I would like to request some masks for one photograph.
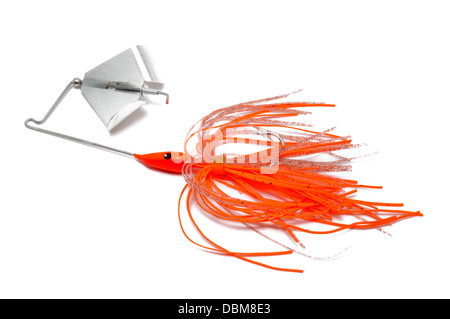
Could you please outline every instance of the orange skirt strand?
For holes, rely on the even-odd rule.
[[[330,172],[351,171],[351,159],[336,153],[362,146],[353,144],[350,138],[331,134],[332,129],[320,133],[301,127],[311,125],[279,121],[281,117],[304,116],[311,113],[297,109],[305,107],[334,107],[330,104],[297,102],[267,104],[267,102],[288,96],[284,95],[263,100],[248,102],[217,110],[201,120],[190,131],[185,142],[184,163],[182,173],[187,183],[180,196],[179,203],[179,219],[184,235],[193,243],[207,250],[235,257],[244,261],[275,270],[297,272],[304,272],[298,269],[279,268],[250,259],[251,257],[287,255],[293,253],[292,249],[268,252],[233,252],[214,242],[201,231],[191,212],[191,202],[195,201],[202,210],[214,218],[246,226],[250,229],[269,227],[284,232],[295,242],[300,242],[295,233],[328,234],[351,229],[376,229],[412,217],[423,215],[419,212],[391,208],[404,206],[400,203],[373,202],[352,198],[359,188],[382,188],[378,186],[362,185],[355,181],[331,176]],[[185,231],[181,222],[181,201],[187,189],[186,208],[190,220],[207,245],[202,245],[192,240]],[[232,153],[219,150],[231,146],[244,146],[245,152]],[[314,229],[313,225],[325,225],[328,229]],[[343,222],[343,216],[349,216],[354,221]],[[257,151],[248,151],[251,147],[264,147]]]

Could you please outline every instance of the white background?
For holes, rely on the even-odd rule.
[[[8,1],[2,4],[0,19],[2,46],[0,64],[1,109],[0,224],[0,298],[416,298],[449,297],[449,205],[448,134],[450,70],[448,1],[112,1],[41,1]],[[166,107],[161,96],[154,98],[111,136],[78,91],[73,90],[44,127],[134,152],[143,153],[181,149],[185,135],[192,124],[215,109],[240,102],[305,89],[296,98],[337,104],[336,108],[318,112],[345,134],[351,134],[356,142],[365,142],[379,153],[356,164],[351,177],[365,184],[383,185],[384,189],[368,195],[383,201],[405,202],[407,209],[420,211],[426,216],[397,223],[388,229],[392,236],[386,236],[375,230],[317,241],[322,248],[338,240],[353,247],[339,258],[328,262],[310,260],[299,256],[287,256],[267,261],[274,264],[305,269],[303,274],[276,272],[230,258],[203,252],[186,240],[180,230],[177,218],[177,200],[184,183],[183,177],[148,170],[133,160],[27,130],[22,123],[28,117],[41,118],[69,81],[135,44],[146,44],[171,97],[171,104]],[[234,238],[233,229],[221,234],[207,234]],[[307,252],[315,254],[314,241]]]

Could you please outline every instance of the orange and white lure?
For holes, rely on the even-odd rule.
[[[304,109],[314,107],[334,107],[330,104],[303,102],[270,102],[290,95],[288,94],[271,98],[243,103],[217,110],[200,120],[187,135],[183,152],[165,152],[134,156],[150,167],[182,174],[186,182],[179,199],[178,210],[181,227],[185,236],[196,245],[214,252],[233,256],[245,261],[276,270],[299,272],[303,270],[274,267],[251,259],[251,257],[291,254],[294,250],[287,247],[282,251],[260,252],[239,252],[231,251],[207,237],[194,220],[191,210],[191,202],[195,201],[201,209],[215,219],[247,226],[256,231],[269,227],[285,233],[299,244],[295,231],[316,234],[328,234],[351,229],[371,229],[383,227],[410,217],[423,215],[419,212],[400,210],[402,203],[384,203],[352,198],[359,188],[383,188],[379,186],[361,185],[356,181],[330,176],[329,172],[349,171],[351,159],[335,153],[339,151],[359,147],[353,143],[349,136],[339,136],[331,133],[332,129],[320,133],[306,128],[302,123],[280,121],[281,118],[310,114]],[[194,226],[205,241],[206,246],[195,242],[186,233],[181,222],[182,200],[185,191],[187,213]],[[264,146],[263,150],[245,154],[227,153],[218,149],[231,145]],[[315,223],[326,225],[329,230],[315,230],[302,226]],[[327,156],[328,160],[314,160],[310,158],[318,155]],[[352,216],[354,221],[343,223],[343,216]],[[192,151],[188,148],[192,139],[197,139]]]
[[[361,188],[382,188],[378,186],[361,185],[357,181],[330,176],[330,172],[350,171],[352,158],[342,156],[337,152],[358,147],[349,136],[339,136],[332,133],[333,129],[320,132],[310,130],[306,124],[280,120],[284,118],[310,114],[307,110],[313,107],[334,107],[330,104],[305,102],[273,102],[290,94],[242,103],[217,110],[206,116],[192,127],[186,138],[183,152],[162,152],[139,155],[32,126],[28,122],[39,125],[45,122],[63,98],[72,87],[81,87],[81,80],[75,78],[68,86],[42,120],[27,119],[24,124],[31,129],[87,145],[126,155],[139,160],[149,167],[173,173],[180,173],[187,183],[181,192],[178,204],[178,214],[182,231],[191,242],[209,251],[234,257],[261,266],[281,271],[303,272],[299,269],[281,268],[256,261],[253,257],[287,255],[297,251],[266,236],[260,231],[266,228],[284,233],[301,246],[296,233],[329,234],[351,229],[378,229],[410,217],[423,216],[418,212],[397,209],[404,204],[376,202],[357,199],[352,196]],[[279,251],[251,252],[240,252],[232,251],[208,238],[197,224],[191,211],[191,205],[193,201],[214,220],[246,227],[277,243],[285,249]],[[181,221],[183,195],[186,195],[187,214],[201,237],[205,240],[205,244],[198,243],[189,237]],[[232,153],[224,150],[230,146],[240,147],[241,151],[234,149]],[[309,226],[318,224],[327,228],[316,229]]]

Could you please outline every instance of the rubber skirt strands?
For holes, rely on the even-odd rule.
[[[330,172],[350,171],[352,158],[341,156],[338,152],[359,147],[349,136],[339,136],[332,133],[334,128],[320,132],[311,130],[307,124],[284,120],[289,117],[297,117],[310,114],[309,107],[335,107],[331,104],[304,102],[273,102],[290,94],[243,103],[217,110],[200,120],[189,132],[185,141],[183,175],[187,184],[180,195],[179,208],[180,225],[186,237],[195,244],[207,250],[231,256],[261,266],[277,270],[299,272],[303,270],[276,267],[250,259],[259,256],[276,256],[299,252],[260,233],[266,228],[284,233],[301,246],[296,233],[329,234],[351,229],[378,229],[410,217],[423,215],[419,212],[400,210],[403,204],[366,201],[353,198],[359,188],[381,189],[381,186],[361,185],[357,181],[330,176]],[[239,252],[231,251],[206,236],[194,219],[191,209],[193,200],[206,213],[215,219],[246,226],[283,247],[281,251],[255,252]],[[188,236],[181,222],[183,194],[186,199],[186,210],[190,220],[206,243],[197,243]],[[248,148],[261,146],[263,150],[247,153],[226,153],[218,150],[230,145]],[[245,194],[245,198],[235,194]],[[321,224],[320,229],[313,226]]]

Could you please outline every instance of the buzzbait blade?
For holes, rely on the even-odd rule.
[[[72,88],[80,89],[83,95],[109,131],[110,131],[131,114],[147,102],[144,97],[146,94],[155,95],[165,95],[167,105],[169,101],[169,93],[163,92],[164,84],[157,76],[148,52],[144,46],[136,46],[125,51],[87,72],[83,80],[76,78],[69,83],[43,118],[39,121],[29,117],[24,123],[27,128],[47,134],[89,146],[98,148],[134,158],[134,153],[121,150],[97,143],[30,125],[30,121],[38,126],[44,124],[66,96]]]
[[[81,91],[84,96],[106,127],[110,131],[132,113],[147,102],[142,98],[146,94],[162,94],[167,96],[167,104],[168,102],[168,95],[162,91],[164,87],[164,83],[159,80],[152,65],[150,57],[146,49],[140,45],[135,48],[131,48],[119,54],[86,73],[82,82]],[[141,65],[137,62],[141,60]]]

